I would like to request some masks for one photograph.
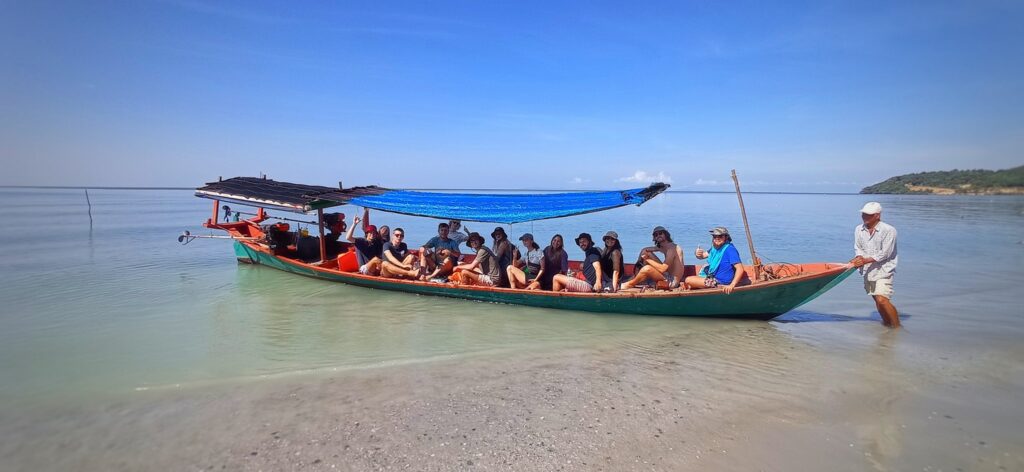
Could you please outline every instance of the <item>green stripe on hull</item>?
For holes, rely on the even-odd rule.
[[[369,288],[480,301],[557,309],[632,314],[732,318],[771,319],[806,303],[840,282],[852,273],[853,268],[827,277],[820,277],[769,286],[756,290],[741,290],[728,295],[718,291],[690,293],[684,296],[649,296],[633,297],[611,296],[569,296],[549,295],[511,291],[475,290],[440,284],[412,284],[381,279],[372,279],[320,272],[304,266],[287,263],[275,257],[238,244],[252,261],[287,272]]]
[[[247,248],[244,245],[237,241],[233,242],[233,247],[236,258],[239,262],[250,263],[255,263],[252,259]]]

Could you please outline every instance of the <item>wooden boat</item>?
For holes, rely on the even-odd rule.
[[[359,274],[344,263],[348,243],[341,243],[337,249],[343,256],[329,258],[323,234],[323,208],[348,203],[367,195],[376,196],[388,191],[374,187],[365,187],[348,190],[306,186],[263,179],[264,189],[254,191],[246,186],[225,190],[229,185],[219,185],[229,179],[197,189],[197,196],[215,199],[213,215],[203,226],[224,231],[234,242],[235,257],[241,262],[263,265],[295,274],[369,288],[480,301],[559,309],[632,314],[740,318],[768,320],[813,300],[848,277],[855,269],[844,263],[771,264],[762,267],[744,266],[748,280],[757,280],[756,274],[768,274],[761,280],[737,287],[730,295],[720,289],[622,291],[614,293],[571,293],[459,285],[455,284],[384,278]],[[299,245],[275,244],[264,222],[269,219],[265,207],[301,212],[316,210],[318,214],[320,257],[315,262],[299,256]],[[258,211],[252,218],[218,223],[221,200],[258,206]],[[647,189],[643,201],[654,197],[668,186]],[[289,195],[282,195],[280,186],[293,186]],[[693,275],[697,268],[691,265],[685,267],[686,275]],[[569,268],[578,271],[580,262],[572,261]],[[448,207],[445,211],[448,217],[457,218]],[[626,264],[625,273],[632,273],[632,264]],[[259,183],[259,179],[236,177]]]

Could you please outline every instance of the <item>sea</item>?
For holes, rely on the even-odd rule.
[[[48,412],[57,407],[118,404],[149,390],[195,388],[273,377],[330,375],[336,371],[488,355],[497,352],[554,352],[604,345],[633,345],[641,357],[645,345],[667,335],[683,336],[714,363],[717,353],[729,353],[728,359],[744,358],[776,345],[800,344],[815,363],[837,366],[836,376],[855,376],[858,362],[879,362],[873,353],[884,343],[892,373],[942,395],[945,402],[963,408],[973,434],[1012,451],[1024,445],[1024,260],[1024,198],[1017,196],[959,196],[750,193],[744,195],[751,237],[764,262],[847,262],[853,255],[853,238],[862,204],[873,199],[883,204],[883,220],[898,229],[898,264],[893,301],[905,327],[894,335],[884,327],[857,274],[808,304],[768,322],[584,313],[436,298],[359,288],[293,275],[265,267],[237,263],[229,240],[197,239],[183,245],[177,238],[186,229],[194,235],[218,234],[201,227],[214,204],[185,190],[53,189],[2,188],[0,194],[0,321],[0,413]],[[582,255],[570,242],[582,231],[598,237],[611,229],[618,232],[628,260],[649,243],[653,226],[665,226],[690,262],[695,246],[710,247],[709,228],[727,226],[745,262],[751,258],[736,194],[670,192],[644,204],[580,216],[504,226],[513,240],[530,231],[543,246],[554,234],[563,234],[573,259]],[[411,247],[435,235],[438,220],[372,212],[372,223],[404,228]],[[747,388],[757,390],[759,369],[742,369]],[[466,222],[468,229],[489,235],[495,224]],[[340,207],[350,222],[361,208]],[[316,215],[270,214],[314,221]],[[970,389],[947,389],[952,383],[973,385]],[[751,326],[768,332],[752,337]],[[878,379],[864,378],[867,389]]]

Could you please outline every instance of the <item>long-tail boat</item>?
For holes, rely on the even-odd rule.
[[[225,231],[234,244],[235,255],[240,262],[263,265],[296,274],[363,287],[471,300],[560,309],[632,314],[738,318],[769,320],[813,300],[845,279],[854,269],[846,263],[758,264],[744,266],[748,284],[739,286],[729,295],[720,288],[700,290],[654,290],[595,293],[573,293],[461,285],[428,281],[392,279],[360,274],[351,263],[352,255],[348,243],[338,243],[331,249],[324,235],[325,219],[330,223],[332,214],[324,215],[324,209],[349,204],[390,212],[434,218],[503,223],[507,224],[602,211],[631,204],[640,205],[666,190],[669,185],[657,183],[644,188],[606,192],[582,192],[528,195],[518,194],[461,194],[395,190],[373,186],[344,189],[280,182],[262,177],[237,177],[206,184],[195,191],[196,196],[214,200],[212,215],[203,225],[208,228]],[[271,220],[289,220],[268,216],[267,209],[305,214],[316,211],[319,235],[299,238],[294,232],[284,237],[283,224],[264,224]],[[219,219],[222,201],[254,207],[258,210],[245,219],[229,212]],[[684,275],[695,275],[697,267],[687,264]],[[579,272],[580,261],[570,261],[570,269]],[[632,264],[627,264],[623,273],[632,273]],[[185,233],[178,240],[197,237]]]

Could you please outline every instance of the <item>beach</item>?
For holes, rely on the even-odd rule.
[[[787,334],[772,326],[722,324],[701,335],[743,335],[751,344],[731,355],[691,346],[692,336],[668,335],[647,344],[529,354],[492,353],[471,360],[445,359],[346,371],[281,375],[228,385],[163,388],[138,392],[131,401],[3,418],[4,442],[0,456],[19,470],[701,470],[1020,470],[1024,463],[1022,438],[999,433],[1016,428],[1023,419],[1012,394],[1022,386],[979,383],[978,369],[994,374],[983,356],[947,360],[941,376],[906,369],[898,359],[898,337],[914,335],[877,329],[875,343],[862,359],[831,359],[828,366],[815,361],[817,348],[809,342],[777,342]],[[992,377],[1021,379],[1020,366],[1004,363]],[[963,396],[972,397],[983,406],[962,404]]]
[[[885,330],[855,276],[815,301],[770,322],[583,313],[463,301],[370,290],[295,276],[264,267],[236,264],[228,244],[178,245],[173,236],[206,216],[208,205],[183,191],[96,191],[92,196],[94,226],[85,218],[79,192],[18,190],[2,194],[5,220],[38,229],[34,234],[4,233],[0,253],[10,270],[1,273],[0,294],[7,308],[0,320],[0,463],[8,470],[1019,470],[1024,466],[1024,411],[1017,400],[1024,384],[1024,327],[1016,297],[1024,246],[1019,241],[1023,201],[1016,197],[880,197],[901,237],[896,303],[903,316],[904,330]],[[773,260],[834,261],[850,256],[861,195],[752,195],[745,198],[759,248]],[[641,207],[511,228],[509,234],[598,231],[613,221],[628,251],[641,245],[652,223],[665,224],[688,250],[711,225],[742,226],[720,212],[734,195],[667,194]],[[992,244],[978,247],[986,264],[962,265],[959,256],[979,232],[992,235]],[[434,222],[389,216],[380,218],[422,238]],[[813,239],[806,239],[807,227],[788,223],[800,215],[814,215]],[[682,214],[678,204],[695,200],[712,210]],[[138,213],[161,214],[160,221],[139,221]]]

